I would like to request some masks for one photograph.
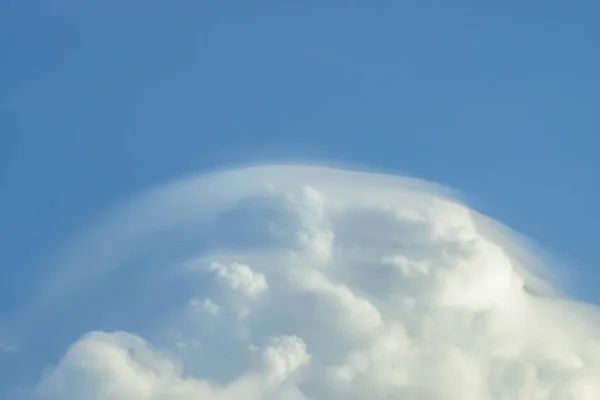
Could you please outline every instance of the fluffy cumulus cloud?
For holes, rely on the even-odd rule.
[[[123,231],[122,219],[160,231],[160,238],[191,222],[203,225],[196,250],[162,265],[164,287],[139,297],[160,308],[161,322],[132,332],[94,329],[81,335],[41,376],[29,396],[37,400],[301,400],[316,399],[493,400],[600,400],[600,326],[596,309],[558,296],[531,267],[533,258],[505,229],[473,211],[439,187],[412,179],[318,167],[271,166],[250,168],[184,180],[151,192],[115,220],[114,229]],[[144,232],[131,229],[119,242],[132,242]],[[166,278],[185,282],[185,290],[171,290]],[[129,307],[121,306],[119,313],[127,315]]]

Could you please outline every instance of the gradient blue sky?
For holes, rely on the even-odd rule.
[[[247,163],[296,160],[357,164],[372,168],[402,172],[453,186],[473,197],[476,207],[522,232],[577,265],[576,293],[583,298],[599,301],[600,256],[598,252],[600,115],[600,4],[596,1],[525,1],[269,2],[2,0],[0,10],[0,313],[8,310],[32,294],[31,276],[44,268],[43,258],[99,213],[140,190],[187,173]]]

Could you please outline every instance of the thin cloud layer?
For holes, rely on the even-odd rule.
[[[135,332],[93,329],[71,344],[60,359],[43,374],[28,396],[38,400],[196,400],[271,400],[350,399],[455,400],[595,400],[600,398],[600,326],[597,309],[562,298],[532,268],[534,258],[515,238],[435,185],[408,178],[307,166],[272,166],[250,168],[188,179],[155,190],[127,208],[91,238],[85,249],[116,247],[118,254],[126,254],[129,246],[143,244],[150,231],[160,242],[183,230],[190,244],[185,257],[161,258],[162,267],[153,269],[159,276],[137,300],[150,305],[146,316],[156,317],[157,324],[139,325]],[[112,272],[125,263],[117,256],[95,262],[72,282],[53,287],[47,296],[65,296],[76,286],[93,287],[101,275],[110,281]],[[128,315],[128,299],[121,299],[120,315]],[[145,271],[128,279],[151,282]],[[68,267],[58,282],[74,274]]]

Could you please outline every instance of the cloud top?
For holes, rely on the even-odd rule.
[[[115,246],[116,252],[108,258],[101,256],[71,283],[55,286],[47,296],[67,295],[76,286],[94,287],[98,276],[115,271],[134,244],[160,243],[167,237],[193,237],[181,258],[158,268],[160,279],[144,296],[161,298],[148,304],[169,304],[149,316],[160,314],[160,324],[148,325],[135,332],[99,330],[83,334],[41,378],[30,394],[34,399],[67,400],[83,398],[109,400],[251,400],[368,399],[441,400],[595,400],[600,398],[600,325],[596,309],[561,297],[531,269],[534,258],[516,237],[456,199],[448,189],[414,179],[322,167],[285,165],[248,168],[186,179],[145,194],[78,245],[90,250]],[[167,284],[167,277],[180,285]]]

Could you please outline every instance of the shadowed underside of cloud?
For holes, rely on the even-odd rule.
[[[95,329],[82,335],[42,377],[28,395],[36,399],[69,400],[218,400],[393,399],[416,400],[600,400],[600,327],[597,310],[560,297],[530,268],[534,259],[506,230],[457,201],[447,190],[413,179],[311,166],[268,166],[242,169],[186,179],[145,194],[76,246],[74,260],[91,254],[95,259],[84,268],[67,267],[38,302],[45,302],[83,286],[92,289],[101,276],[110,281],[130,251],[144,252],[160,241],[186,242],[186,252],[162,258],[161,267],[150,268],[156,278],[151,285],[148,270],[128,277],[148,289],[138,297],[156,323],[139,325],[135,332]],[[119,314],[128,316],[128,301],[120,300]]]

